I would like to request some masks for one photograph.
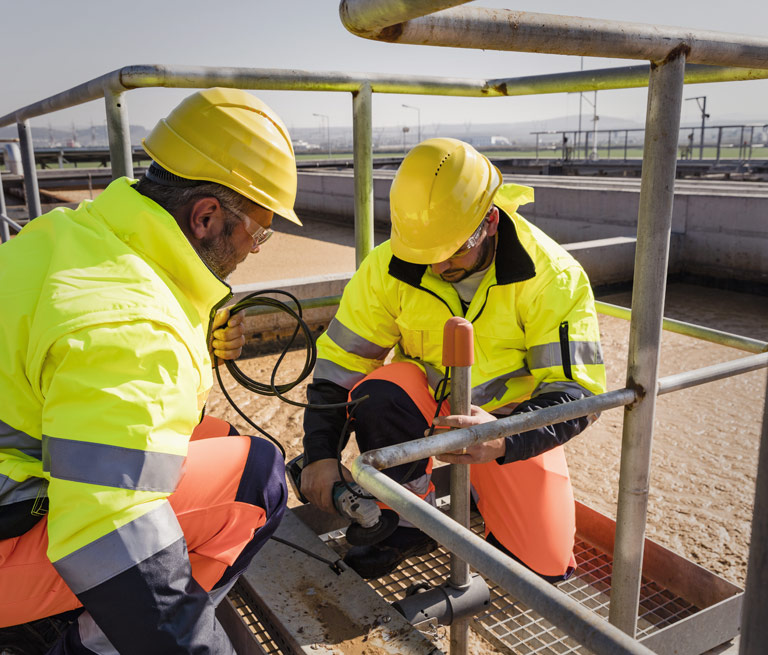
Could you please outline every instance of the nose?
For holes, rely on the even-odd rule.
[[[432,270],[436,275],[440,275],[448,269],[450,268],[450,260],[445,260],[445,261],[437,263],[431,265]]]

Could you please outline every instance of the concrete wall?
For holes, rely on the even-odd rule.
[[[631,279],[635,252],[635,239],[630,237],[616,237],[566,245],[567,249],[578,259],[586,271],[593,285],[600,285],[624,282]],[[266,289],[281,289],[289,292],[300,300],[340,296],[353,272],[235,286],[233,303],[240,301],[248,294]],[[250,349],[256,352],[275,349],[291,335],[296,324],[295,319],[288,314],[280,312],[253,316],[246,315],[245,324]],[[303,312],[303,318],[316,336],[326,328],[336,312],[337,305],[307,309]],[[285,297],[278,295],[278,299],[286,301]]]
[[[768,183],[691,181],[677,180],[673,215],[670,271],[768,284]],[[505,175],[505,181],[535,186],[536,202],[521,209],[522,214],[563,244],[635,236],[639,200],[640,180]],[[298,209],[352,221],[354,214],[352,171],[326,172],[302,172],[299,176]],[[376,171],[374,175],[375,219],[377,228],[388,229],[389,214],[388,195],[394,171]]]

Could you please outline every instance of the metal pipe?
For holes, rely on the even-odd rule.
[[[718,127],[717,147],[715,164],[719,164],[721,151],[721,147],[722,133],[723,129],[722,127]]]
[[[627,160],[628,140],[628,130],[625,130],[624,149],[624,162],[628,161]]]
[[[133,164],[132,149],[130,137],[130,125],[127,111],[125,93],[106,89],[104,93],[111,163],[112,179],[125,176],[133,178]]]
[[[677,374],[658,379],[657,394],[660,395],[714,381],[728,377],[768,367],[768,352],[730,361],[721,363]]]
[[[466,464],[451,464],[450,475],[451,518],[459,525],[468,530],[470,525],[470,467]],[[471,414],[471,365],[465,366],[452,366],[451,371],[451,388],[450,405],[452,414],[467,415]],[[450,629],[450,655],[464,655],[468,652],[469,630],[469,617],[464,617],[452,622]],[[468,562],[452,551],[450,557],[450,585],[458,589],[464,589],[470,586],[470,568]]]
[[[400,0],[381,4],[393,6],[390,17],[394,22],[386,28],[374,23],[371,27],[359,22],[348,22],[353,15],[354,0],[344,0],[343,5],[348,9],[341,13],[342,22],[350,32],[362,37],[386,42],[477,49],[544,53],[662,61],[673,51],[680,47],[686,48],[688,61],[701,64],[768,68],[768,39],[745,35],[636,23],[469,6],[447,9],[418,18],[410,18],[417,13],[427,14],[435,0],[408,3],[410,9],[399,16],[395,10]]]
[[[374,93],[383,93],[462,96],[467,97],[493,97],[645,87],[648,83],[649,66],[645,65],[513,78],[499,78],[491,80],[394,75],[271,69],[145,65],[125,67],[0,117],[0,127],[104,97],[105,88],[117,92],[129,89],[155,87],[196,88],[223,86],[246,89],[355,92],[367,81]],[[686,83],[704,83],[768,78],[768,71],[761,69],[688,65],[686,69]]]
[[[388,468],[448,452],[462,449],[472,445],[534,429],[544,426],[634,403],[638,396],[634,390],[625,388],[530,412],[514,415],[479,425],[450,431],[367,452],[366,456],[369,463],[378,469]]]
[[[631,323],[626,387],[638,390],[641,396],[636,404],[624,410],[624,420],[609,621],[633,637],[635,633],[640,587],[650,471],[650,459],[656,401],[659,353],[672,218],[672,211],[685,60],[685,52],[681,48],[656,67],[652,65],[649,85],[643,170],[638,213],[638,230],[632,303],[643,310],[634,313]]]
[[[374,201],[373,180],[372,111],[372,92],[370,84],[364,82],[358,91],[353,94],[353,139],[354,161],[354,192],[355,258],[357,269],[373,247]]]
[[[765,646],[768,641],[768,623],[765,619],[765,613],[768,606],[768,424],[768,386],[767,384],[761,442],[759,451],[752,525],[752,530],[741,624],[740,655],[759,655],[765,651]]]
[[[741,336],[673,319],[664,318],[662,324],[664,330],[692,337],[698,339],[754,353],[768,352],[768,342]],[[631,319],[631,310],[627,308],[600,301],[595,301],[597,311],[602,314],[624,319]]]
[[[352,471],[355,480],[400,514],[436,539],[487,577],[493,580],[518,600],[530,607],[598,655],[651,655],[651,651],[608,623],[602,618],[566,595],[462,526],[458,526],[452,519],[406,490],[375,469],[370,457],[373,453],[391,449],[371,451],[360,456],[353,462]]]
[[[400,22],[418,17],[471,1],[469,0],[421,0],[417,2],[406,0],[341,0],[339,7],[339,13],[343,24],[355,34],[355,25],[364,26],[365,31],[386,28]]]
[[[24,180],[24,186],[28,212],[28,216],[30,220],[42,214],[42,210],[38,185],[33,142],[31,132],[31,127],[28,120],[23,120],[17,124],[22,161]]]

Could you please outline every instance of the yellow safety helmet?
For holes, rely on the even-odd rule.
[[[174,175],[185,179],[215,182],[230,188],[261,206],[301,226],[293,208],[297,190],[297,175],[295,157],[288,130],[274,111],[259,99],[243,90],[230,88],[209,88],[193,94],[180,103],[167,118],[162,119],[142,142],[145,150],[156,163]]]
[[[483,220],[502,181],[501,173],[487,158],[465,142],[450,138],[433,138],[421,142],[407,154],[396,174],[390,191],[391,231],[391,245],[394,255],[408,262],[420,264],[432,264],[447,260],[470,237]]]

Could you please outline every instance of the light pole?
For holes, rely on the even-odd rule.
[[[417,112],[417,139],[418,137],[417,143],[421,142],[420,116],[420,109],[417,107],[405,104],[401,107],[413,109]]]
[[[313,113],[313,116],[324,118],[326,123],[326,133],[327,147],[328,157],[331,158],[331,150],[330,131],[329,116],[324,114],[317,113]]]
[[[593,160],[598,160],[597,137],[597,121],[600,119],[596,112],[597,92],[596,90],[594,93],[594,101],[591,101],[587,98],[583,98],[593,106],[593,136],[592,153],[591,157],[587,157],[586,148],[585,149],[585,158],[590,158]]]
[[[701,125],[700,148],[700,154],[699,159],[702,160],[703,158],[704,136],[705,130],[705,124],[706,118],[709,118],[709,114],[706,113],[706,106],[707,96],[700,96],[686,99],[686,101],[691,100],[695,100],[701,112],[701,118],[702,122]]]

